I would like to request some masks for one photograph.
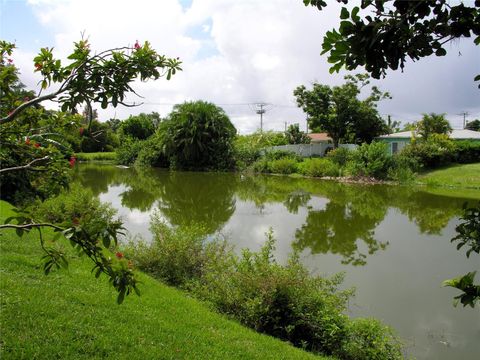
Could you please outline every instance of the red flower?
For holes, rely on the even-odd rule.
[[[37,71],[41,70],[43,66],[41,66],[43,65],[39,63],[35,63],[34,65],[36,69],[36,71]]]
[[[134,48],[137,50],[139,50],[141,47],[138,41],[137,39],[134,45]]]
[[[8,63],[12,64],[13,62],[14,61],[10,58],[6,60],[8,61]]]
[[[79,128],[80,137],[81,136],[82,136],[84,132],[84,128],[83,127]]]
[[[115,254],[118,259],[122,259],[124,257],[123,253],[119,252],[115,252],[117,253]]]
[[[70,167],[73,168],[76,162],[76,158],[73,156],[72,156],[69,161]]]
[[[72,219],[72,223],[75,225],[79,225],[79,219],[75,217],[75,218]]]
[[[30,138],[27,137],[25,141],[26,146],[27,145],[30,145],[31,141],[30,142]]]
[[[39,148],[41,146],[40,143],[36,143],[33,145],[37,148]]]

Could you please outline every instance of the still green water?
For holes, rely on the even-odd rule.
[[[218,233],[225,234],[238,251],[243,248],[258,250],[265,240],[265,234],[271,226],[277,239],[276,255],[279,262],[284,262],[294,246],[302,250],[302,261],[315,274],[330,275],[343,270],[346,274],[345,287],[356,286],[356,296],[350,304],[351,316],[376,317],[393,327],[405,341],[406,355],[421,359],[478,359],[480,352],[480,308],[453,307],[452,300],[457,293],[454,289],[441,287],[442,281],[480,268],[480,257],[474,253],[469,259],[451,243],[465,201],[474,201],[457,197],[431,194],[421,189],[397,186],[350,185],[311,179],[296,179],[287,177],[212,173],[172,172],[156,169],[124,169],[107,165],[82,164],[76,168],[78,179],[104,202],[110,202],[119,212],[131,236],[140,236],[148,242],[151,238],[149,227],[150,215],[157,210],[168,223],[178,226],[202,222],[208,235]]]

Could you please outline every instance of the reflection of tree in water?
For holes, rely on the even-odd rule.
[[[289,212],[293,214],[297,214],[300,207],[305,207],[310,199],[311,199],[311,195],[309,193],[302,190],[297,190],[293,192],[292,192],[287,195],[287,197],[283,203]]]
[[[360,252],[358,248],[357,241],[359,239],[363,240],[368,248],[368,253],[372,254],[381,249],[385,249],[388,244],[376,241],[374,237],[374,230],[384,217],[372,217],[362,214],[358,211],[349,203],[341,203],[330,201],[326,206],[324,210],[310,210],[307,217],[306,222],[301,228],[297,230],[295,235],[296,239],[293,245],[301,249],[310,248],[313,254],[322,253],[328,253],[339,254],[343,257],[342,264],[362,265],[366,264],[366,255]]]
[[[119,169],[112,165],[103,165],[87,163],[88,164],[81,164],[75,167],[75,172],[74,179],[82,184],[86,188],[91,189],[94,195],[97,196],[102,193],[106,193],[108,191],[108,187],[114,185],[116,182],[118,185],[118,175]]]
[[[218,230],[228,221],[235,211],[235,201],[234,196],[236,184],[236,176],[232,174],[172,172],[165,180],[159,190],[158,206],[162,214],[168,219],[171,224],[181,226],[186,225],[203,224],[207,233],[213,233]]]

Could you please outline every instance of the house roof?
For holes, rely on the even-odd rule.
[[[476,139],[480,140],[480,132],[471,130],[463,129],[454,129],[449,135],[450,138],[459,140],[462,139]],[[387,135],[383,135],[378,137],[380,139],[398,138],[409,139],[415,136],[415,131],[402,131],[404,132],[399,132]]]
[[[310,133],[306,135],[309,137],[310,137],[311,141],[314,142],[325,142],[332,141],[332,138],[327,135],[327,133]]]

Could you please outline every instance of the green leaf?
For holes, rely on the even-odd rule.
[[[22,237],[24,233],[23,229],[17,228],[16,231],[17,236]]]
[[[117,298],[117,302],[119,305],[123,303],[125,296],[125,289],[122,289],[119,293],[119,294]]]
[[[359,7],[355,7],[352,9],[351,16],[351,17],[354,22],[358,22],[360,19],[361,18],[357,15],[359,11]]]
[[[438,56],[444,56],[448,53],[447,52],[445,49],[441,48],[440,48],[436,50],[435,54]]]
[[[344,20],[349,18],[349,11],[344,7],[342,7],[340,17],[340,19]]]

